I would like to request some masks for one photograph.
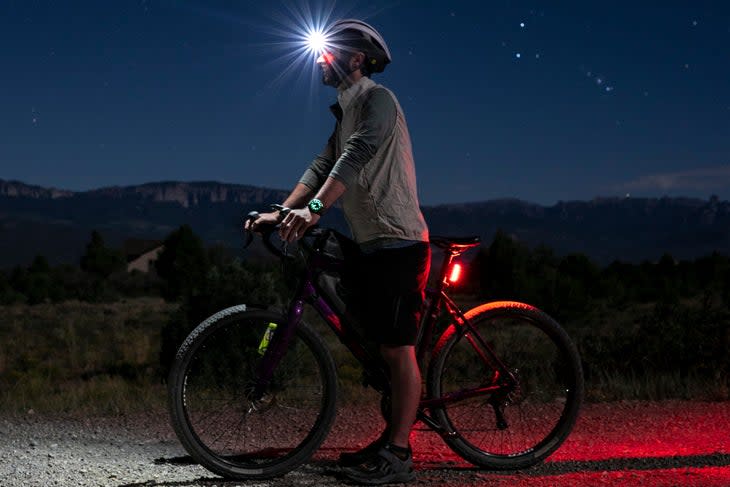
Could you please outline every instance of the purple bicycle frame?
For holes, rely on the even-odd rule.
[[[374,358],[361,344],[361,338],[346,320],[334,311],[326,291],[316,284],[315,271],[324,269],[337,270],[340,264],[334,264],[323,256],[313,255],[305,274],[299,285],[287,311],[286,323],[279,327],[258,367],[255,396],[261,397],[270,382],[276,367],[286,352],[302,317],[305,304],[310,304],[325,321],[339,339],[350,351],[361,364],[368,377],[368,383],[381,393],[388,389],[387,372],[383,364]],[[443,304],[459,328],[471,332],[466,334],[467,339],[482,361],[502,372],[507,381],[476,388],[448,393],[436,398],[424,397],[419,404],[417,418],[442,436],[452,436],[456,433],[446,428],[428,414],[425,410],[442,407],[447,404],[478,396],[499,392],[509,387],[514,378],[453,301],[445,293],[445,270],[439,285],[436,289],[427,289],[426,294],[429,298],[429,304],[425,307],[422,315],[416,347],[418,361],[422,366],[435,324]]]
[[[279,327],[258,367],[256,389],[257,396],[261,396],[271,380],[274,370],[286,352],[297,327],[301,321],[305,304],[310,304],[331,328],[342,344],[346,346],[369,374],[376,374],[369,378],[368,383],[381,393],[387,385],[387,375],[383,365],[376,360],[361,344],[361,337],[353,331],[353,327],[342,323],[342,318],[332,308],[325,297],[326,293],[316,285],[309,271],[303,280],[289,306],[286,323]]]

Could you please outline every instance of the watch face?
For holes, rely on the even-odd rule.
[[[317,214],[321,212],[323,208],[323,204],[320,200],[316,199],[312,199],[308,204],[310,211]]]

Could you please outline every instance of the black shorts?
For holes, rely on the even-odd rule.
[[[396,346],[415,345],[424,297],[424,291],[430,267],[430,245],[426,242],[420,242],[403,248],[381,249],[369,254],[360,254],[350,269],[350,281],[355,288],[354,314],[363,327],[367,338],[378,344]]]

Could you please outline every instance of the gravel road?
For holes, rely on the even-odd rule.
[[[629,402],[586,405],[574,432],[565,444],[544,464],[524,471],[504,473],[477,470],[453,454],[433,432],[418,428],[413,435],[418,480],[415,485],[454,486],[585,486],[624,485],[730,487],[730,403],[669,402]],[[0,417],[0,486],[56,486],[175,487],[211,486],[230,487],[244,485],[254,487],[335,486],[345,485],[329,472],[340,450],[357,448],[376,434],[379,421],[375,407],[357,408],[341,408],[332,434],[310,462],[282,478],[247,483],[226,481],[191,463],[169,427],[166,415],[160,412],[131,417],[81,418],[41,416],[31,413],[22,416]]]

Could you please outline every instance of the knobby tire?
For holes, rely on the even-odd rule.
[[[244,304],[221,311],[202,322],[186,339],[177,353],[168,381],[169,408],[174,430],[187,452],[204,467],[226,478],[240,480],[269,478],[286,473],[308,460],[325,438],[335,417],[337,389],[336,369],[330,353],[320,337],[305,323],[301,322],[263,397],[253,395],[257,367],[264,353],[260,348],[267,329],[271,323],[281,326],[287,322],[284,315],[268,311],[247,309]]]

